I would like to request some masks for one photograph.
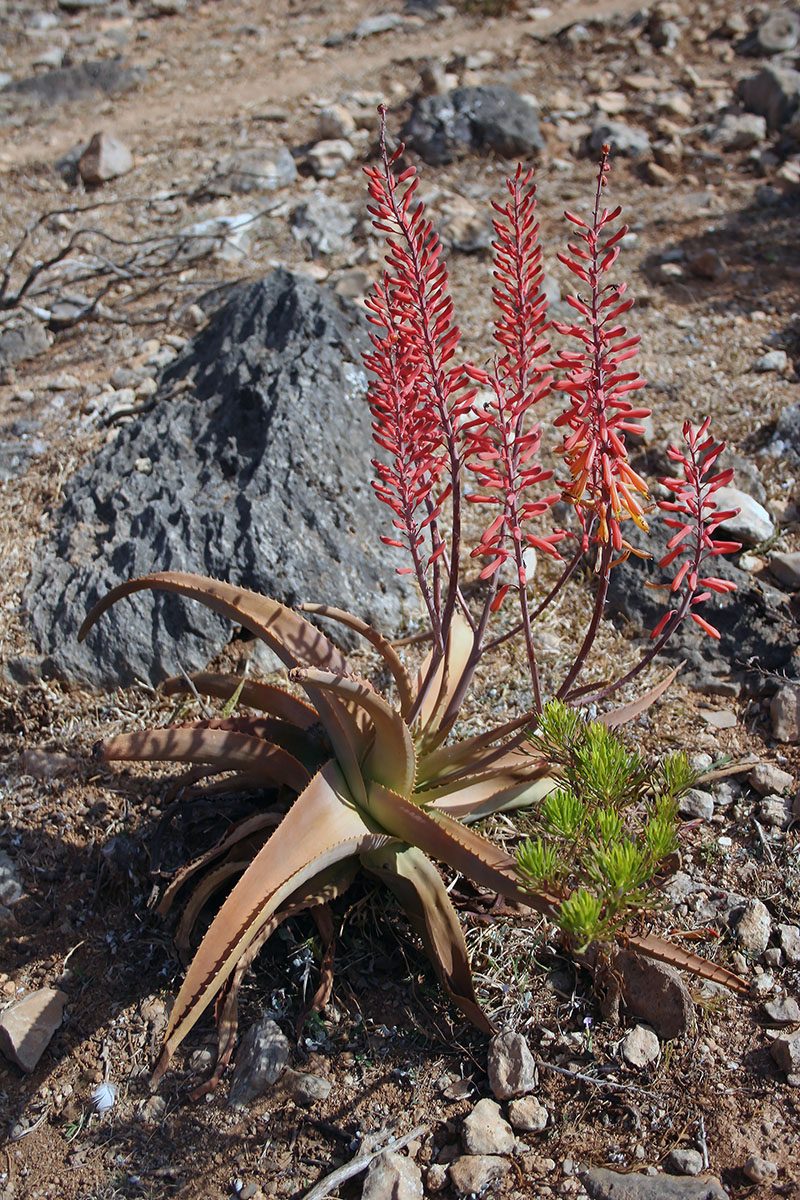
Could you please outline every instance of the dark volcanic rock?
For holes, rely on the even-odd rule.
[[[403,139],[427,162],[434,165],[442,165],[467,152],[492,150],[505,157],[527,157],[537,155],[543,145],[537,113],[532,105],[512,89],[503,85],[461,87],[444,94],[424,97],[417,101],[402,134]]]
[[[3,94],[20,98],[35,106],[54,106],[85,98],[99,92],[108,95],[118,95],[134,89],[147,77],[144,69],[130,67],[118,60],[86,61],[77,65],[53,70],[10,83],[0,90]]]
[[[372,445],[361,353],[367,342],[363,318],[355,307],[332,292],[280,269],[262,281],[235,289],[227,304],[164,372],[157,408],[126,427],[69,481],[51,540],[39,544],[25,600],[34,634],[53,674],[100,685],[153,679],[201,667],[231,639],[232,627],[202,606],[160,593],[138,593],[106,613],[81,646],[75,635],[89,607],[115,583],[156,570],[189,570],[230,580],[290,603],[313,599],[350,609],[388,631],[402,622],[404,590],[377,536],[382,515],[370,485]]]
[[[788,610],[783,593],[743,571],[728,556],[718,556],[708,563],[707,573],[734,581],[738,590],[724,595],[715,595],[698,611],[722,634],[719,641],[709,638],[689,619],[667,645],[665,655],[686,660],[688,670],[707,677],[709,672],[743,671],[749,668],[796,673],[799,665],[797,626]],[[644,561],[633,556],[612,571],[608,597],[608,614],[622,616],[633,632],[647,637],[661,618],[670,602],[670,592],[648,588],[645,583],[669,583],[679,564],[661,570],[657,564],[666,552],[666,540],[673,531],[663,528],[662,522],[654,522],[649,538],[635,530],[627,530],[625,535],[632,544],[651,553],[653,558]]]
[[[768,65],[755,74],[741,81],[738,88],[739,95],[746,109],[765,117],[769,130],[778,130],[790,121],[800,107],[800,72],[790,68],[773,65]]]

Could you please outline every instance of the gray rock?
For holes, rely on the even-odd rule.
[[[777,927],[781,948],[789,965],[800,965],[800,926],[780,923]]]
[[[763,1007],[764,1016],[769,1025],[777,1027],[789,1026],[800,1022],[800,1006],[795,998],[783,996],[767,1001]]]
[[[660,1054],[660,1045],[657,1035],[650,1029],[642,1025],[636,1025],[622,1040],[620,1048],[624,1059],[629,1066],[636,1068],[642,1068],[656,1061]]]
[[[307,160],[316,179],[328,179],[333,178],[350,165],[355,156],[355,149],[348,140],[341,138],[323,140],[315,144],[308,152]]]
[[[234,1108],[243,1108],[275,1083],[286,1066],[289,1054],[289,1041],[272,1018],[266,1016],[250,1027],[241,1039],[236,1055],[236,1061],[228,1099],[229,1105]]]
[[[777,795],[765,796],[759,807],[759,818],[763,824],[771,828],[783,829],[787,828],[792,818],[792,802],[790,798]]]
[[[78,11],[92,9],[99,9],[108,5],[109,0],[58,0],[59,6],[67,11]]]
[[[306,1106],[325,1101],[329,1095],[332,1088],[332,1082],[313,1073],[299,1072],[286,1067],[282,1077],[282,1085],[291,1098],[299,1105]]]
[[[511,1169],[511,1163],[505,1158],[489,1155],[463,1155],[456,1158],[450,1163],[449,1172],[452,1186],[458,1195],[477,1196],[485,1194],[492,1185],[499,1183]]]
[[[727,1192],[723,1189],[718,1179],[712,1176],[696,1178],[662,1175],[651,1176],[637,1173],[621,1174],[602,1168],[587,1171],[582,1178],[583,1184],[592,1200],[729,1200]]]
[[[800,402],[784,409],[778,418],[777,427],[777,434],[779,438],[787,443],[800,456]]]
[[[800,742],[800,687],[791,685],[783,685],[777,690],[770,703],[770,712],[773,735],[780,742],[793,744]]]
[[[794,11],[784,10],[769,13],[760,23],[756,32],[756,38],[759,50],[763,53],[769,55],[787,53],[796,47],[800,38],[800,20]]]
[[[433,1163],[427,1168],[425,1180],[425,1187],[429,1193],[437,1193],[443,1190],[447,1186],[448,1178],[448,1171],[446,1166],[441,1163]]]
[[[475,205],[471,200],[453,193],[449,193],[438,200],[436,205],[440,218],[438,226],[443,245],[447,248],[451,247],[464,253],[471,253],[489,249],[492,241],[493,231],[490,217],[485,208]]]
[[[65,772],[75,768],[75,760],[72,756],[60,751],[53,751],[37,747],[33,747],[24,751],[21,758],[21,768],[25,774],[42,781],[52,779]]]
[[[770,1050],[772,1057],[779,1067],[788,1075],[800,1073],[800,1034],[776,1037],[772,1043]]]
[[[772,373],[785,374],[791,365],[789,357],[786,351],[781,349],[775,349],[767,352],[758,358],[754,363],[752,368],[755,373]]]
[[[350,139],[356,131],[356,122],[354,117],[344,104],[332,104],[322,108],[317,116],[319,138],[323,140]]]
[[[620,121],[603,121],[594,127],[583,145],[583,153],[596,157],[600,155],[603,145],[610,145],[611,154],[635,159],[648,155],[651,148],[649,135],[643,130],[634,128]]]
[[[2,89],[2,93],[16,98],[33,107],[53,107],[90,97],[99,93],[112,96],[121,95],[138,87],[146,77],[145,69],[126,66],[121,60],[100,60],[84,62],[78,65],[49,71],[13,82]]]
[[[621,998],[629,1014],[646,1022],[653,1028],[660,1039],[671,1040],[684,1034],[694,1023],[694,1002],[680,974],[675,968],[627,950],[618,950],[613,957],[611,969],[621,988]]]
[[[782,585],[793,591],[800,588],[800,551],[783,553],[777,552],[771,554],[769,560],[770,571]]]
[[[309,255],[313,258],[341,253],[346,247],[350,236],[355,228],[356,220],[350,208],[337,200],[318,193],[293,209],[290,221],[292,233],[297,241],[303,244]]]
[[[266,193],[291,185],[297,179],[297,171],[293,157],[285,146],[271,144],[239,150],[228,156],[219,163],[211,180],[202,189],[214,195]]]
[[[392,12],[385,12],[364,19],[356,26],[352,36],[358,40],[378,34],[395,30],[401,27],[404,19],[400,13]]]
[[[684,1147],[675,1147],[667,1157],[667,1165],[680,1175],[696,1177],[700,1174],[703,1168],[703,1158],[701,1153],[695,1149]]]
[[[714,496],[718,511],[740,509],[739,513],[725,522],[720,526],[721,536],[741,541],[746,545],[755,545],[772,537],[775,531],[775,525],[766,509],[751,496],[737,488],[729,486],[719,488]]]
[[[679,800],[679,810],[681,815],[693,818],[697,818],[708,821],[713,816],[714,806],[713,794],[698,788],[690,788]]]
[[[520,1132],[541,1132],[546,1127],[549,1117],[548,1110],[533,1096],[527,1095],[511,1101],[509,1105],[509,1121],[513,1128]]]
[[[767,1184],[775,1180],[778,1174],[778,1168],[776,1164],[757,1155],[751,1155],[747,1160],[743,1168],[744,1175],[753,1182],[760,1185]]]
[[[464,1120],[462,1126],[462,1141],[465,1152],[469,1155],[497,1155],[508,1154],[513,1150],[515,1139],[512,1128],[502,1116],[499,1105],[491,1099],[485,1098],[477,1103],[470,1114]]]
[[[119,436],[69,480],[51,538],[39,544],[25,600],[31,626],[53,674],[101,685],[152,679],[202,667],[231,639],[231,626],[203,607],[161,594],[141,593],[107,612],[82,645],[75,636],[88,607],[117,582],[155,570],[191,570],[232,580],[288,603],[317,599],[352,610],[387,631],[398,628],[410,610],[410,592],[377,539],[384,517],[369,485],[372,443],[361,353],[368,343],[361,313],[328,290],[280,269],[263,281],[233,289],[228,302],[165,370],[161,383],[163,397],[151,413],[120,429]],[[154,464],[148,475],[135,468],[146,457]]]
[[[727,152],[745,151],[751,149],[765,140],[767,133],[766,117],[755,113],[725,113],[716,127],[710,130],[708,134],[709,143]]]
[[[45,986],[32,992],[0,1013],[0,1051],[12,1062],[26,1072],[33,1071],[62,1020],[63,1010],[67,997],[63,991]]]
[[[94,134],[78,163],[79,172],[84,183],[95,186],[128,173],[133,167],[133,157],[129,147],[119,139],[108,133],[101,131]]]
[[[755,790],[761,795],[780,793],[792,787],[794,783],[794,778],[792,774],[771,763],[760,763],[747,774],[747,780]]]
[[[423,1200],[423,1187],[420,1169],[412,1158],[386,1151],[372,1161],[367,1170],[363,1186],[361,1200]]]
[[[538,1083],[538,1071],[526,1039],[522,1034],[512,1031],[507,1031],[494,1036],[490,1043],[487,1064],[490,1087],[495,1097],[501,1101],[528,1094],[536,1090]]]
[[[756,958],[763,953],[769,942],[772,926],[771,917],[768,909],[758,898],[752,898],[740,909],[734,910],[735,936],[740,949],[746,954]]]
[[[467,152],[492,150],[504,157],[534,158],[543,147],[537,112],[531,103],[511,88],[501,85],[481,87],[460,87],[446,93],[418,98],[401,135],[404,141],[427,162],[434,165],[442,165]]]
[[[746,109],[765,117],[770,130],[779,130],[790,121],[800,107],[800,72],[787,67],[768,65],[754,75],[742,80],[739,85],[738,93]]]
[[[24,893],[22,884],[18,876],[16,864],[5,851],[0,850],[0,904],[7,907],[11,907],[21,899]]]
[[[26,318],[14,326],[4,329],[0,334],[0,371],[4,368],[35,357],[49,348],[50,340],[43,324],[32,318]]]

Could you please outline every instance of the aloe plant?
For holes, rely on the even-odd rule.
[[[483,887],[537,909],[582,940],[588,931],[621,937],[648,953],[738,987],[737,978],[650,935],[635,935],[579,877],[554,870],[553,846],[570,819],[570,764],[545,741],[529,743],[544,710],[534,621],[569,582],[585,555],[592,555],[599,586],[589,628],[555,695],[567,705],[607,696],[638,673],[702,599],[699,563],[716,550],[714,502],[702,475],[705,425],[691,446],[692,481],[673,491],[696,547],[692,569],[680,575],[681,601],[653,646],[621,680],[576,687],[598,629],[611,569],[633,549],[622,533],[624,520],[646,527],[647,488],[628,462],[625,436],[647,412],[626,397],[645,382],[621,365],[635,353],[636,342],[618,322],[630,305],[623,285],[607,282],[625,227],[600,203],[609,165],[603,152],[591,222],[567,214],[582,233],[563,260],[588,289],[588,297],[571,297],[579,323],[555,327],[580,346],[550,358],[532,173],[519,170],[508,182],[508,200],[495,206],[495,337],[500,353],[491,370],[455,361],[459,338],[439,242],[416,196],[414,168],[394,174],[399,153],[388,155],[382,128],[382,162],[367,171],[374,222],[387,236],[387,269],[368,302],[373,327],[369,400],[377,446],[375,491],[392,512],[393,531],[381,540],[407,552],[426,615],[430,650],[412,673],[393,644],[359,618],[324,604],[301,605],[307,615],[229,583],[181,573],[155,574],[119,585],[90,612],[80,636],[116,601],[140,589],[166,590],[200,602],[251,632],[277,654],[305,699],[264,683],[206,674],[167,683],[167,691],[198,690],[226,702],[226,715],[175,727],[122,735],[100,744],[102,759],[177,761],[191,765],[185,781],[197,789],[262,789],[272,806],[234,826],[217,845],[180,871],[161,901],[164,912],[185,885],[194,884],[177,935],[187,953],[192,926],[204,903],[221,888],[232,887],[192,959],[172,1012],[155,1078],[207,1006],[216,999],[221,1051],[214,1080],[230,1056],[235,1036],[238,989],[245,970],[281,920],[310,909],[327,940],[326,904],[348,888],[359,868],[376,875],[398,896],[455,1005],[482,1031],[492,1027],[476,998],[459,922],[435,863],[445,863]],[[531,708],[502,726],[456,741],[452,730],[482,656],[517,633],[523,640],[531,687]],[[537,809],[551,793],[545,835],[520,861],[469,827],[483,815],[525,807]],[[342,653],[310,618],[338,623],[363,636],[380,657],[392,682],[385,696],[354,673]],[[642,890],[642,860],[623,846],[612,809],[595,815],[595,866],[604,853],[606,873]],[[542,495],[555,471],[540,464],[541,431],[533,410],[545,395],[564,390],[569,405],[555,423],[565,431],[561,454],[568,476]],[[471,603],[464,597],[464,506],[466,502],[488,505],[495,514],[470,554],[482,563]],[[556,583],[535,607],[528,578],[534,551],[563,564]],[[675,676],[673,671],[656,689],[600,718],[608,728],[635,717],[656,700]],[[574,507],[578,535],[540,525],[558,495]],[[517,597],[519,620],[491,638],[490,623],[509,593]],[[653,827],[647,847],[649,875],[672,843]],[[233,698],[262,715],[231,716]],[[565,562],[558,548],[573,539],[573,552]]]

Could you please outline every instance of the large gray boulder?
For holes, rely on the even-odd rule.
[[[444,94],[425,97],[417,100],[402,133],[403,140],[431,165],[446,164],[469,152],[486,152],[492,150],[503,157],[526,158],[537,156],[544,144],[535,107],[529,100],[506,85],[460,87]]]
[[[68,482],[51,537],[39,544],[24,601],[34,636],[46,657],[45,670],[60,677],[96,685],[151,680],[202,667],[232,638],[232,626],[200,605],[168,594],[141,593],[126,599],[103,616],[82,645],[76,631],[92,604],[118,582],[156,570],[192,570],[259,590],[285,602],[320,601],[350,609],[388,632],[397,629],[404,619],[408,585],[394,573],[397,562],[378,541],[381,524],[390,525],[370,486],[372,445],[362,352],[367,342],[366,325],[358,309],[329,290],[279,268],[264,280],[236,288],[227,303],[163,373],[156,408],[127,426]]]

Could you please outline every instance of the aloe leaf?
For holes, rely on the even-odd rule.
[[[557,786],[557,781],[548,775],[525,780],[499,773],[475,781],[446,785],[441,788],[432,788],[415,794],[414,798],[424,803],[425,809],[429,807],[463,821],[474,821],[498,812],[534,807]]]
[[[175,935],[175,943],[180,959],[185,963],[188,958],[191,933],[195,923],[203,907],[214,893],[227,882],[246,869],[251,859],[236,859],[227,860],[208,871],[196,885],[185,905]]]
[[[416,770],[416,754],[409,729],[402,717],[366,682],[313,669],[294,670],[291,676],[310,690],[318,689],[331,693],[363,709],[368,715],[375,731],[374,739],[362,765],[363,774],[369,779],[376,779],[392,790],[408,796],[414,785]]]
[[[311,781],[227,897],[197,951],[173,1007],[163,1050],[154,1075],[154,1084],[165,1070],[172,1054],[223,985],[270,918],[291,894],[326,868],[359,853],[382,846],[388,835],[355,806],[339,766],[331,760]]]
[[[224,729],[209,728],[207,724],[187,727],[170,727],[119,735],[100,743],[96,753],[104,760],[165,761],[202,763],[216,766],[219,770],[244,770],[259,777],[264,782],[290,787],[300,793],[310,782],[310,773],[295,757],[282,748],[260,738]]]
[[[406,716],[410,710],[413,702],[413,689],[410,677],[402,661],[391,643],[371,625],[347,611],[329,605],[310,603],[304,603],[297,606],[299,610],[335,620],[360,634],[378,651],[392,675],[398,688],[401,715]]]
[[[289,608],[267,597],[222,581],[184,572],[159,572],[123,583],[114,588],[92,608],[80,629],[78,639],[82,641],[100,616],[121,598],[141,590],[163,590],[194,599],[247,629],[265,642],[289,668],[302,664],[310,664],[336,671],[347,671],[346,661],[338,649],[314,626]]]
[[[183,866],[174,876],[165,890],[156,910],[162,916],[167,913],[180,889],[198,872],[215,860],[268,828],[278,826],[284,818],[286,813],[272,811],[255,814],[234,824],[218,842],[199,856]]]
[[[467,950],[460,924],[437,868],[418,848],[399,844],[392,844],[360,856],[366,870],[380,878],[395,894],[405,910],[413,927],[420,937],[438,977],[455,1004],[476,1027],[487,1033],[494,1032],[494,1028],[479,1005],[475,995]]]
[[[402,841],[416,846],[433,859],[446,863],[477,884],[553,917],[557,916],[560,900],[546,891],[529,892],[520,885],[516,872],[516,860],[503,850],[458,821],[433,808],[424,810],[376,782],[371,782],[368,789],[368,802],[371,815],[386,831]]]
[[[685,664],[681,662],[658,684],[633,701],[619,707],[596,718],[597,722],[609,728],[616,728],[634,719],[649,709],[662,694],[667,691]]]
[[[749,994],[748,982],[719,965],[678,947],[654,934],[636,935],[625,935],[621,940],[623,945],[649,957],[683,969],[697,977],[721,984],[735,993]]]
[[[209,672],[195,672],[188,677],[198,692],[227,702],[240,686],[239,704],[264,711],[303,730],[310,729],[320,718],[313,707],[279,687],[258,681],[240,678],[232,674],[217,674]],[[182,677],[171,677],[162,683],[162,690],[167,695],[191,693],[190,683]]]
[[[438,728],[437,721],[446,710],[461,681],[474,649],[474,635],[468,624],[459,614],[455,614],[452,621],[445,653],[426,688],[425,684],[433,659],[434,650],[430,651],[417,672],[414,687],[415,696],[419,697],[422,688],[426,689],[419,704],[416,719],[422,745],[427,749],[445,738],[448,728]]]
[[[472,766],[476,774],[479,770],[481,761],[489,752],[494,753],[495,746],[504,738],[519,731],[535,720],[538,714],[531,711],[501,726],[462,740],[449,746],[443,746],[426,753],[419,766],[419,779],[433,782],[439,776]]]

